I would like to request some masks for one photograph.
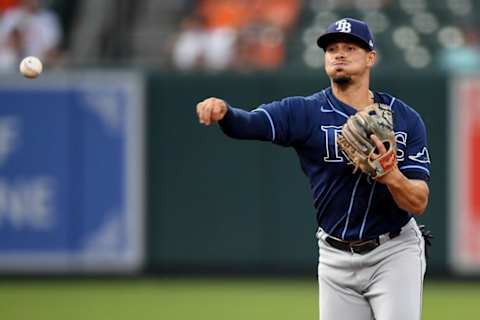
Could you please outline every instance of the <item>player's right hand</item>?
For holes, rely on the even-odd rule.
[[[224,117],[228,110],[227,104],[224,100],[212,97],[205,100],[197,104],[196,109],[198,117],[200,123],[208,126],[209,125],[215,123],[219,121]]]

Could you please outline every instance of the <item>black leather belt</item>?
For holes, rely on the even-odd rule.
[[[360,254],[365,254],[373,250],[383,243],[379,237],[373,239],[362,241],[345,241],[328,236],[324,239],[329,245],[337,249],[344,251]],[[387,236],[390,240],[396,237],[400,234],[401,230],[388,233]]]

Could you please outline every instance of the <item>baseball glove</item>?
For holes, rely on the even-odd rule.
[[[341,149],[355,167],[353,174],[359,169],[371,177],[376,179],[387,174],[397,166],[395,137],[393,129],[393,113],[390,107],[384,104],[375,103],[349,117],[347,121],[343,126],[337,141]],[[381,156],[371,138],[372,133],[376,135],[384,145],[387,151]]]

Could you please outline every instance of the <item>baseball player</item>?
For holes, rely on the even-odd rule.
[[[309,179],[318,226],[319,262],[318,268],[320,315],[321,320],[351,319],[362,320],[404,320],[420,319],[421,313],[423,279],[426,267],[424,252],[425,242],[413,216],[422,214],[427,206],[429,191],[428,187],[430,159],[428,151],[425,126],[419,114],[405,103],[389,94],[369,90],[370,71],[376,60],[374,40],[367,23],[350,18],[345,18],[331,24],[316,42],[325,52],[325,70],[332,86],[306,97],[292,97],[261,105],[249,112],[233,107],[220,98],[209,98],[197,104],[197,113],[200,123],[207,125],[218,123],[225,134],[233,138],[269,141],[279,145],[293,148],[298,155],[303,172]],[[364,170],[357,156],[349,156],[339,147],[338,138],[349,138],[343,130],[346,120],[363,113],[367,118],[372,112],[362,112],[375,103],[393,114],[394,153],[389,152],[392,146],[388,146],[375,134],[371,134],[366,141],[374,145],[374,152],[367,155],[369,162],[374,162],[381,167]],[[353,164],[362,169],[352,173]]]

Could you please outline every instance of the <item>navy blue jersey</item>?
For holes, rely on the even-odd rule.
[[[294,148],[298,155],[302,169],[309,179],[318,226],[331,235],[346,240],[369,239],[400,228],[411,218],[411,214],[398,207],[386,186],[372,179],[360,172],[352,174],[353,168],[340,150],[336,141],[337,137],[348,117],[356,113],[356,109],[338,100],[333,94],[331,87],[307,97],[291,97],[278,101],[262,105],[250,112],[230,107],[225,118],[220,123],[223,131],[234,138],[247,139],[270,140],[276,144]],[[397,145],[398,167],[407,178],[429,181],[430,158],[428,151],[425,126],[419,114],[403,102],[388,94],[375,92],[374,101],[390,105],[393,111],[394,127]]]

